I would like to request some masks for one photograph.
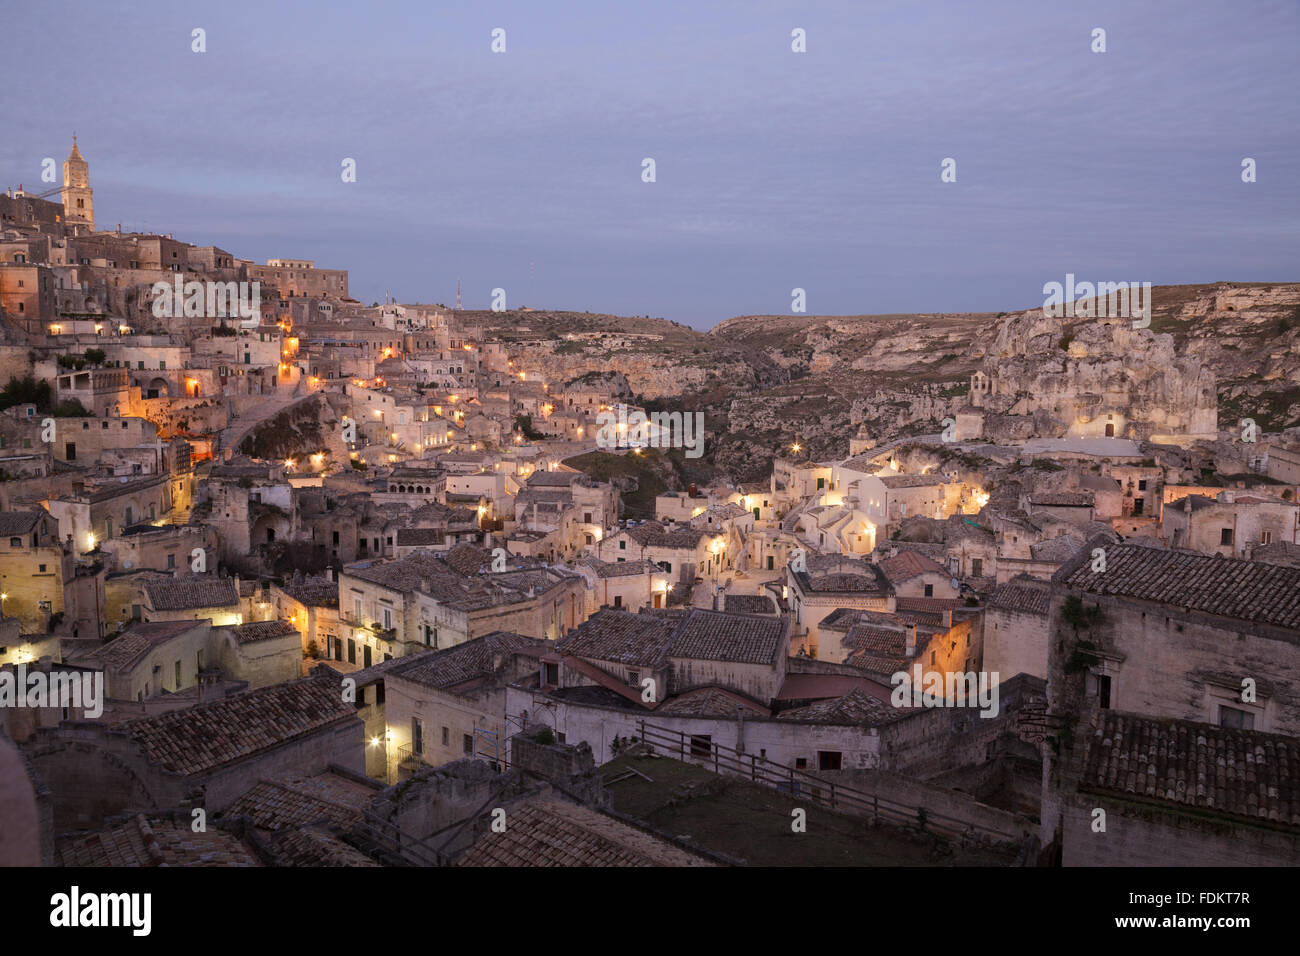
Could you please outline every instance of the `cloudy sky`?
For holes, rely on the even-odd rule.
[[[253,259],[299,257],[349,271],[356,298],[453,303],[459,276],[466,307],[488,308],[493,287],[506,288],[508,305],[661,316],[706,328],[731,315],[790,312],[792,288],[805,288],[811,314],[1005,310],[1041,305],[1043,284],[1073,272],[1081,280],[1174,282],[1300,280],[1300,5],[1293,0],[1109,2],[709,2],[329,2],[190,3],[138,0],[130,5],[46,2],[30,15],[5,14],[7,112],[0,148],[4,183],[36,191],[42,158],[65,159],[74,129],[90,166],[98,226],[165,232]],[[1257,182],[1242,183],[1242,158],[1256,160]],[[956,160],[956,183],[940,182],[943,159]],[[206,53],[192,53],[192,29],[206,30]],[[356,159],[357,182],[341,181],[343,159]],[[1105,29],[1106,53],[1091,52],[1093,29]],[[807,53],[791,51],[793,29],[805,30]],[[505,29],[506,52],[491,52],[493,29]],[[641,181],[644,158],[655,159],[656,182]]]

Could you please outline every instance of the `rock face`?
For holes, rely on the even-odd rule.
[[[710,372],[732,384],[743,385],[753,382],[753,372],[742,362],[719,362],[710,367],[685,363],[680,357],[669,354],[625,353],[614,357],[602,354],[558,355],[547,346],[511,350],[523,365],[540,373],[546,381],[566,382],[594,372],[607,372],[616,363],[625,380],[629,393],[650,399],[676,395],[705,388],[710,383]]]
[[[1194,354],[1177,354],[1173,336],[1135,328],[1129,319],[1103,319],[1071,325],[1068,332],[1062,320],[1036,310],[1012,315],[1004,321],[979,373],[972,377],[971,404],[987,410],[986,431],[992,438],[994,415],[1032,419],[1031,433],[1039,437],[1108,436],[1183,442],[1217,437],[1217,393],[1214,373]],[[1001,421],[997,428],[1025,432],[1013,422]]]

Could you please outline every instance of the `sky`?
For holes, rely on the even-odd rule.
[[[803,288],[809,314],[1003,311],[1041,306],[1044,283],[1063,280],[1178,282],[1300,281],[1300,2],[1182,0],[926,2],[615,2],[418,2],[66,3],[52,0],[36,13],[4,11],[6,102],[0,134],[0,185],[38,189],[42,159],[65,160],[74,130],[91,172],[97,227],[160,232],[257,260],[298,257],[349,271],[354,298],[454,304],[458,278],[466,308],[489,308],[494,288],[505,289],[506,305],[662,317],[705,329],[735,314],[791,314],[793,288]],[[941,182],[943,160],[955,159],[956,182]],[[1242,182],[1242,159],[1254,159],[1256,182]],[[342,162],[356,160],[356,182],[343,182]],[[192,51],[194,29],[205,30],[206,53]],[[804,30],[806,52],[793,52],[793,30]],[[1093,52],[1095,29],[1105,29],[1105,52]],[[493,30],[504,30],[505,52],[493,52]],[[654,159],[655,182],[643,182],[644,159]]]

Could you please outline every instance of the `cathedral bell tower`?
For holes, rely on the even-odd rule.
[[[85,225],[89,231],[94,231],[93,191],[89,185],[88,164],[80,154],[74,133],[74,141],[70,154],[63,164],[63,186],[61,192],[65,225]]]

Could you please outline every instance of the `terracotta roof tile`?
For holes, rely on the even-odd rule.
[[[1090,789],[1106,791],[1300,828],[1300,739],[1288,736],[1228,728],[1188,721],[1149,718],[1104,710],[1097,714],[1085,759],[1081,784]]]
[[[352,705],[343,702],[338,683],[326,678],[304,678],[177,711],[127,722],[124,726],[151,761],[171,771],[185,775],[201,773],[310,734],[328,726],[349,720],[357,722],[359,738],[361,725]]]
[[[1093,571],[1088,547],[1055,574],[1052,582],[1090,593],[1120,595],[1242,620],[1300,631],[1300,569],[1180,551],[1168,551],[1131,544],[1109,544],[1105,546],[1106,571]]]

